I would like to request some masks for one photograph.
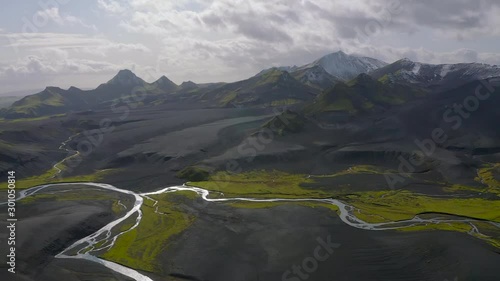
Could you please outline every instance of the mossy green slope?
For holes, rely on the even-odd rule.
[[[306,114],[318,114],[328,112],[341,112],[353,115],[358,113],[384,109],[403,104],[409,101],[422,97],[424,93],[418,90],[403,85],[393,84],[385,84],[378,81],[366,74],[360,74],[358,77],[346,83],[341,82],[337,83],[334,87],[320,94],[313,103],[305,107]]]
[[[291,105],[310,100],[313,98],[313,94],[318,90],[301,83],[293,77],[287,72],[276,68],[268,71],[263,74],[255,76],[245,80],[223,85],[209,92],[202,95],[201,99],[207,101],[216,101],[218,106],[226,107],[243,106],[269,107],[276,106]]]
[[[9,119],[24,118],[34,118],[47,115],[62,114],[69,110],[82,109],[87,103],[81,94],[83,91],[76,88],[71,88],[70,90],[66,90],[56,87],[47,87],[46,89],[39,93],[27,96],[14,103],[8,108],[2,110],[1,115]]]
[[[57,177],[58,169],[53,168],[40,175],[33,176],[26,178],[19,177],[17,174],[16,189],[25,189],[45,184],[54,183],[59,183],[86,182],[96,182],[115,171],[111,169],[105,170],[100,170],[95,172],[95,173],[77,176],[63,177]],[[7,184],[8,183],[4,182],[0,184],[0,190],[7,189]]]

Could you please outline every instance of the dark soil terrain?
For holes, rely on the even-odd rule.
[[[96,190],[81,189],[74,186],[68,186],[68,190],[63,187],[54,188],[53,191],[47,190],[35,201],[20,201],[17,206],[16,241],[16,275],[7,272],[6,265],[2,264],[0,276],[3,280],[88,280],[87,278],[94,280],[131,280],[92,262],[68,259],[59,259],[54,257],[77,240],[93,233],[108,223],[124,214],[112,212],[112,205],[119,199],[127,205],[131,198],[113,193]],[[6,211],[1,214],[1,227],[6,229]],[[7,253],[7,243],[1,243],[0,248],[1,253]],[[67,192],[51,194],[50,193],[65,190]],[[52,199],[57,194],[58,199]],[[51,196],[44,199],[43,196]],[[6,209],[4,204],[2,210]]]
[[[296,274],[290,274],[287,279],[282,279],[283,274],[288,270],[292,271],[294,265],[301,266],[305,258],[312,257],[315,249],[322,244],[317,239],[325,241],[329,238],[335,246],[331,255],[324,261],[318,263],[318,268],[310,273],[302,270],[303,274],[308,275],[307,280],[454,280],[496,280],[500,273],[497,265],[500,261],[500,256],[488,246],[463,234],[448,232],[430,232],[408,233],[385,231],[377,232],[361,230],[345,225],[331,210],[321,207],[313,208],[289,204],[263,209],[243,209],[214,204],[196,205],[191,206],[196,212],[198,220],[175,241],[168,251],[162,257],[166,271],[172,276],[185,276],[184,280],[296,280],[303,280]]]

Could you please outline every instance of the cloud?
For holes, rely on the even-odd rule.
[[[139,43],[126,43],[114,42],[108,39],[101,37],[92,36],[80,34],[46,33],[9,33],[5,34],[0,34],[0,38],[4,38],[8,39],[9,43],[4,45],[4,47],[19,49],[38,50],[42,50],[45,48],[55,48],[67,50],[71,50],[104,56],[112,52],[118,52],[120,53],[136,51],[141,52],[150,52],[150,49],[144,45]]]
[[[484,0],[478,1],[456,0],[451,0],[433,1],[426,0],[422,1],[411,1],[408,6],[400,16],[400,20],[416,28],[423,27],[428,27],[433,29],[440,34],[446,35],[452,38],[462,39],[467,38],[475,38],[485,36],[500,35],[500,30],[497,28],[500,21],[497,16],[500,11],[500,2]]]
[[[270,66],[307,64],[328,53],[339,50],[350,53],[374,57],[389,62],[405,57],[418,61],[432,63],[481,62],[498,64],[500,60],[491,44],[499,44],[500,28],[500,2],[484,0],[479,1],[451,0],[434,1],[426,0],[261,0],[246,1],[240,0],[184,0],[168,1],[146,0],[97,0],[92,8],[100,9],[101,13],[97,13],[102,19],[92,21],[103,33],[92,36],[87,34],[33,33],[6,33],[0,30],[0,47],[17,48],[19,59],[13,60],[3,55],[4,69],[9,68],[20,73],[38,70],[48,74],[67,71],[86,73],[103,73],[117,66],[135,66],[139,75],[151,77],[165,75],[177,82],[192,80],[199,82],[232,81],[246,78]],[[89,21],[82,12],[77,18],[52,7],[38,12],[57,25],[46,28],[51,31],[60,26],[86,26]],[[443,51],[442,43],[446,44],[447,52]],[[125,65],[122,61],[124,57],[129,60]],[[93,63],[102,62],[102,66]],[[85,32],[92,31],[79,28]]]
[[[118,1],[110,0],[97,0],[98,8],[99,8],[105,11],[116,14],[121,13],[125,11],[125,9]]]
[[[420,1],[378,0],[365,1],[361,0],[312,0],[290,1],[271,0],[237,1],[230,0],[204,1],[180,0],[173,2],[167,1],[135,0],[128,3],[127,13],[120,25],[130,32],[162,36],[175,34],[179,35],[203,37],[202,32],[212,32],[214,38],[242,35],[246,38],[269,42],[294,43],[301,44],[303,38],[312,33],[332,38],[351,39],[371,33],[377,34],[381,32],[403,32],[409,34],[424,30],[440,37],[444,35],[454,39],[461,40],[478,36],[500,35],[500,20],[497,16],[500,11],[500,2],[484,0],[480,1],[456,0],[433,1],[427,0]],[[102,6],[107,11],[110,7]]]
[[[72,59],[63,54],[62,56],[58,56],[55,60],[53,56],[37,56],[31,55],[21,59],[13,64],[0,66],[0,77],[4,78],[7,77],[32,75],[41,75],[62,74],[75,73],[79,74],[92,73],[97,73],[115,71],[119,70],[120,66],[105,62],[82,59]]]
[[[80,19],[76,17],[69,15],[61,15],[59,12],[59,8],[57,7],[54,7],[43,10],[37,11],[35,15],[40,18],[50,20],[61,26],[70,25],[68,26],[77,25],[87,28],[90,28],[96,30],[97,30],[96,26],[94,25],[89,25],[85,23]]]
[[[341,49],[347,52],[376,57],[390,62],[405,57],[432,63],[461,62],[496,62],[498,56],[461,48],[445,53],[422,48],[375,45],[371,42],[379,35],[398,37],[407,34],[426,32],[429,37],[438,40],[448,36],[453,41],[485,35],[487,31],[496,35],[500,29],[495,26],[498,3],[491,1],[480,1],[450,0],[440,1],[328,0],[278,1],[266,0],[244,1],[223,0],[202,2],[183,0],[173,2],[163,1],[134,0],[129,2],[128,15],[119,25],[130,33],[148,34],[163,41],[163,64],[165,70],[194,75],[206,81],[210,77],[223,77],[228,80],[241,79],[250,73],[271,65],[286,65],[307,63],[327,53]]]
[[[29,89],[47,86],[50,82],[54,85],[78,85],[82,86],[95,85],[105,81],[106,77],[114,74],[119,70],[125,68],[135,68],[140,71],[144,68],[138,63],[149,64],[143,60],[151,53],[150,49],[142,44],[117,42],[107,39],[102,36],[95,36],[79,34],[44,33],[2,33],[0,37],[2,61],[0,65],[0,81],[4,86],[4,90],[17,90],[25,87]]]
[[[29,56],[19,59],[14,63],[10,64],[0,64],[0,83],[2,83],[4,91],[8,91],[24,89],[43,88],[47,86],[52,85],[63,87],[76,86],[84,87],[90,85],[97,85],[103,81],[101,76],[112,76],[120,69],[126,68],[122,65],[106,62],[86,59],[64,58],[59,57],[55,60],[53,56],[41,56],[29,55]]]

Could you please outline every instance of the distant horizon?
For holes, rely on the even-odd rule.
[[[109,78],[104,78],[105,80],[94,86],[89,85],[81,87],[73,85],[66,86],[54,85],[46,85],[36,90],[32,89],[10,91],[6,92],[0,92],[0,96],[6,97],[7,96],[14,96],[23,97],[27,95],[39,93],[48,87],[55,87],[67,90],[72,87],[75,87],[85,91],[94,89],[100,85],[107,82],[117,75],[121,71],[126,70],[130,71],[143,80],[148,83],[153,83],[159,79],[163,76],[167,77],[170,80],[177,85],[187,82],[192,82],[198,84],[232,83],[244,80],[254,76],[267,69],[283,67],[299,67],[307,65],[312,63],[326,56],[337,53],[341,52],[345,54],[350,56],[371,58],[379,60],[379,59],[370,57],[362,54],[348,53],[342,50],[338,50],[336,51],[330,52],[308,63],[301,65],[296,64],[290,65],[276,65],[267,67],[262,69],[256,73],[252,75],[242,79],[231,81],[219,81],[203,82],[199,82],[192,80],[185,80],[180,82],[176,82],[168,76],[164,74],[160,74],[160,76],[153,80],[149,80],[145,79],[135,72],[134,70],[126,68],[120,69],[110,74]],[[442,65],[459,64],[463,62],[449,63],[443,63],[435,64],[419,61],[415,61],[405,57],[404,57],[391,62],[381,61],[389,65],[401,60],[409,60],[413,62],[421,64],[436,65]],[[492,64],[477,62],[467,62],[467,64],[471,64],[476,63],[488,65],[493,66],[497,66],[497,64]]]

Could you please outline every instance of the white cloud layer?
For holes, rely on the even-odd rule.
[[[245,78],[269,66],[303,64],[308,63],[326,54],[340,49],[348,53],[370,56],[389,62],[405,57],[418,61],[432,63],[478,62],[500,64],[500,54],[494,50],[500,49],[500,2],[485,0],[478,1],[456,0],[407,0],[252,0],[178,0],[174,1],[142,0],[98,0],[89,4],[87,13],[71,10],[72,4],[65,5],[63,14],[58,8],[42,9],[36,12],[48,18],[58,26],[76,26],[88,29],[86,34],[65,34],[52,29],[37,33],[22,34],[9,30],[8,26],[0,26],[0,41],[6,50],[15,50],[15,59],[1,55],[0,80],[5,79],[5,75],[36,73],[51,75],[69,73],[94,74],[95,83],[109,78],[109,72],[121,67],[132,68],[147,80],[152,80],[164,74],[179,83],[186,80],[199,82],[232,81]]]
[[[73,26],[74,25],[78,25],[83,27],[90,28],[95,30],[97,26],[93,25],[89,25],[84,22],[80,19],[74,16],[68,15],[61,15],[59,12],[59,8],[57,7],[54,7],[43,10],[37,11],[35,14],[36,17],[41,18],[45,20],[49,20],[54,22],[58,25],[62,26],[67,25]]]

